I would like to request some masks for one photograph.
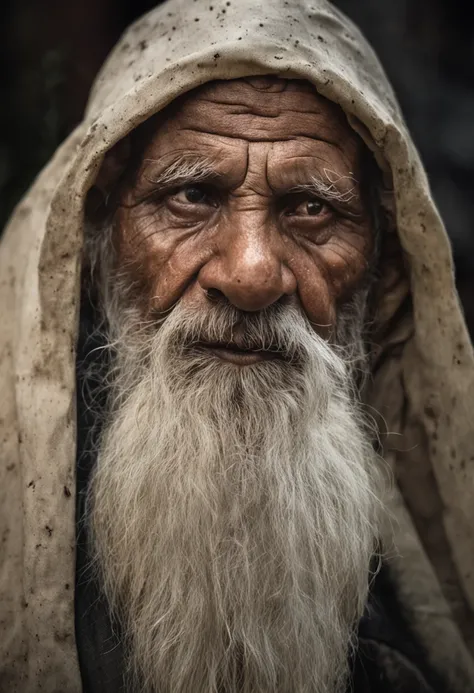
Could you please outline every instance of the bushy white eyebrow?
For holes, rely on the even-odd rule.
[[[218,177],[213,161],[205,157],[192,157],[183,155],[168,166],[155,177],[147,177],[148,181],[154,184],[159,188],[171,188],[186,184],[196,183]],[[288,192],[307,192],[328,202],[335,201],[343,203],[349,203],[358,197],[355,191],[358,182],[351,174],[341,175],[330,169],[324,168],[322,176],[315,175],[311,177],[310,182],[292,187]],[[156,159],[145,159],[144,162],[159,163]],[[344,190],[348,185],[352,186]]]
[[[216,171],[212,162],[204,157],[195,157],[183,156],[173,162],[155,177],[147,177],[148,181],[153,183],[160,188],[169,188],[188,183],[195,183],[216,177]],[[159,163],[153,159],[144,159],[145,162]]]
[[[323,171],[325,177],[313,175],[309,183],[296,186],[291,190],[295,192],[311,192],[316,196],[328,201],[337,201],[343,203],[349,203],[358,197],[355,191],[358,182],[351,174],[347,175],[341,175],[334,171],[325,168]],[[346,188],[348,183],[352,186],[346,190],[342,188]]]

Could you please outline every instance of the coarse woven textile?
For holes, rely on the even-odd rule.
[[[267,74],[310,80],[322,95],[339,104],[384,171],[394,221],[381,261],[372,355],[372,376],[364,398],[380,419],[384,454],[394,470],[400,491],[387,499],[394,515],[385,542],[401,600],[434,668],[445,675],[453,692],[474,692],[474,450],[471,417],[474,407],[473,354],[455,290],[449,242],[430,193],[427,179],[390,87],[374,53],[351,22],[324,0],[240,0],[212,5],[208,0],[169,0],[130,27],[111,54],[94,85],[84,121],[64,143],[15,211],[0,246],[0,448],[0,691],[11,693],[76,693],[81,687],[74,634],[75,484],[75,352],[78,324],[81,250],[85,199],[107,151],[132,129],[180,95],[210,80]]]

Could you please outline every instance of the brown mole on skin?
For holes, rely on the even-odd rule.
[[[364,277],[374,247],[370,216],[361,191],[363,145],[338,106],[320,96],[308,82],[265,77],[212,82],[179,98],[154,120],[136,172],[122,189],[116,220],[118,263],[138,288],[137,298],[144,318],[171,308],[179,299],[199,311],[209,308],[209,295],[216,295],[244,311],[259,311],[286,297],[298,304],[321,335],[327,336],[336,319],[338,305],[352,294]],[[197,184],[185,183],[164,193],[153,183],[166,168],[183,156],[211,161],[213,171],[212,180]],[[318,200],[314,194],[295,192],[295,188],[310,184],[313,176],[339,190],[344,200]]]

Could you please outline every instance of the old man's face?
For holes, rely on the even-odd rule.
[[[361,185],[361,143],[348,124],[343,112],[304,82],[259,78],[251,80],[213,83],[182,99],[159,121],[143,154],[136,178],[124,194],[118,218],[120,238],[119,258],[136,283],[144,315],[166,311],[179,300],[199,311],[206,310],[209,300],[224,300],[242,311],[258,312],[284,299],[296,302],[323,336],[335,325],[338,304],[349,297],[365,276],[373,248],[373,232]],[[214,347],[214,354],[237,361],[233,351]],[[242,365],[266,356],[261,354],[238,359]]]
[[[341,693],[346,683],[349,644],[366,599],[370,561],[377,532],[378,463],[355,394],[354,363],[363,364],[367,277],[374,250],[374,232],[363,186],[362,147],[340,111],[303,82],[261,78],[210,84],[179,100],[149,124],[137,167],[125,177],[113,223],[96,234],[88,246],[92,268],[97,268],[102,311],[113,358],[109,376],[108,410],[89,493],[89,521],[95,564],[109,605],[121,622],[129,658],[130,686],[167,693]]]

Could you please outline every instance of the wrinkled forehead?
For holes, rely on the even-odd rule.
[[[335,104],[319,94],[314,86],[309,81],[302,79],[288,79],[270,75],[227,80],[219,80],[211,81],[184,95],[177,100],[188,101],[214,99],[218,100],[225,104],[231,104],[236,101],[259,114],[266,115],[276,111],[284,104],[296,98],[307,104],[308,108],[332,114],[336,118],[343,118],[343,111]]]
[[[257,115],[268,116],[273,115],[293,99],[301,100],[309,109],[317,109],[317,103],[322,110],[329,109],[335,112],[340,111],[337,106],[320,95],[310,82],[300,79],[287,79],[271,75],[227,80],[213,80],[182,95],[171,106],[172,110],[191,107],[196,103],[202,103],[208,101],[230,106],[234,105],[249,109]]]
[[[161,112],[152,117],[132,134],[136,165],[145,157],[153,157],[164,148],[180,155],[200,143],[200,148],[214,155],[224,146],[227,150],[233,141],[236,146],[243,141],[248,142],[299,143],[301,147],[313,146],[315,142],[334,148],[348,161],[356,161],[362,148],[362,141],[349,124],[344,112],[339,106],[320,95],[312,84],[304,80],[267,76],[229,80],[212,81],[179,97]]]
[[[348,124],[344,113],[340,107],[318,94],[314,86],[305,80],[285,79],[273,76],[245,78],[225,81],[212,81],[178,98],[150,123],[151,133],[154,125],[166,128],[195,128],[221,135],[245,139],[265,141],[292,139],[300,136],[338,139],[348,144],[359,140]]]
[[[356,171],[361,153],[365,148],[360,138],[350,126],[343,110],[336,104],[321,96],[310,82],[298,79],[285,79],[273,76],[211,81],[182,95],[131,133],[131,147],[125,147],[123,141],[107,156],[100,175],[107,188],[120,170],[127,168],[133,178],[145,161],[158,159],[171,163],[175,157],[195,153],[215,159],[224,158],[230,162],[242,154],[242,143],[261,142],[272,142],[279,160],[298,157],[299,161],[316,157],[335,165],[341,175]]]

